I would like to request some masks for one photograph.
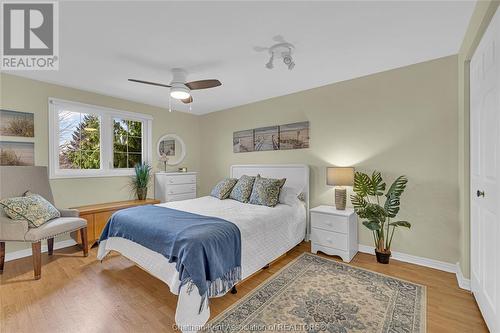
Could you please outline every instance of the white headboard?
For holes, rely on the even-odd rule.
[[[230,171],[230,177],[235,178],[239,178],[243,175],[255,176],[259,173],[262,177],[271,178],[286,178],[285,186],[301,189],[305,196],[307,223],[307,238],[309,235],[309,200],[310,196],[309,181],[309,166],[300,164],[253,164],[251,165],[232,165]]]

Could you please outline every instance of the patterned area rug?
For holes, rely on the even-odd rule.
[[[407,332],[411,333],[426,332],[426,290],[424,286],[394,278],[308,253],[304,253],[261,285],[254,291],[237,302],[206,325],[206,331],[221,332],[260,331],[265,332],[288,331],[346,333],[351,332]]]

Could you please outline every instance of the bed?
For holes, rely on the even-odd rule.
[[[306,237],[308,228],[309,168],[304,165],[232,165],[230,171],[230,177],[237,178],[246,175],[254,176],[259,174],[263,177],[287,179],[284,187],[299,189],[303,194],[303,200],[291,205],[279,204],[275,207],[270,207],[246,204],[231,199],[221,200],[209,196],[188,200],[166,203],[157,205],[181,211],[219,218],[231,222],[237,226],[241,235],[241,278],[245,279],[285,253],[301,242]],[[103,260],[109,251],[116,251],[134,262],[143,269],[168,285],[173,294],[179,295],[176,311],[175,320],[177,325],[183,332],[196,331],[202,327],[208,320],[210,316],[210,306],[205,307],[200,311],[200,296],[197,290],[188,292],[186,286],[180,287],[180,279],[174,263],[170,263],[166,257],[135,242],[121,237],[111,237],[99,244],[98,255],[99,260]],[[225,295],[221,294],[216,297]]]

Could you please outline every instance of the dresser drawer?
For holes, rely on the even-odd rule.
[[[192,183],[194,184],[180,184],[168,185],[166,188],[166,194],[168,195],[172,195],[190,193],[195,193],[196,191],[196,184]]]
[[[157,176],[163,180],[165,185],[185,184],[195,184],[196,182],[196,175],[177,175],[173,176],[163,175]]]
[[[311,212],[311,228],[318,228],[326,230],[331,231],[347,234],[348,230],[348,218],[346,217],[331,215],[319,213]]]
[[[191,199],[195,199],[196,197],[196,192],[191,192],[193,193],[175,194],[169,195],[168,193],[166,196],[166,200],[167,202],[176,201],[186,200]]]
[[[347,235],[315,228],[311,228],[311,238],[312,242],[317,243],[317,244],[346,251],[348,248],[348,240]]]

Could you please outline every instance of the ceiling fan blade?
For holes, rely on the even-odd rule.
[[[186,104],[192,103],[193,101],[193,99],[191,95],[189,98],[183,99],[181,101]]]
[[[169,85],[158,83],[147,81],[140,80],[134,79],[128,79],[128,81],[130,81],[140,83],[151,85],[159,86],[164,87],[170,88],[171,86]]]
[[[202,80],[190,82],[185,83],[185,84],[190,90],[194,90],[211,88],[216,87],[221,85],[220,81],[216,79],[210,79],[206,80]]]

